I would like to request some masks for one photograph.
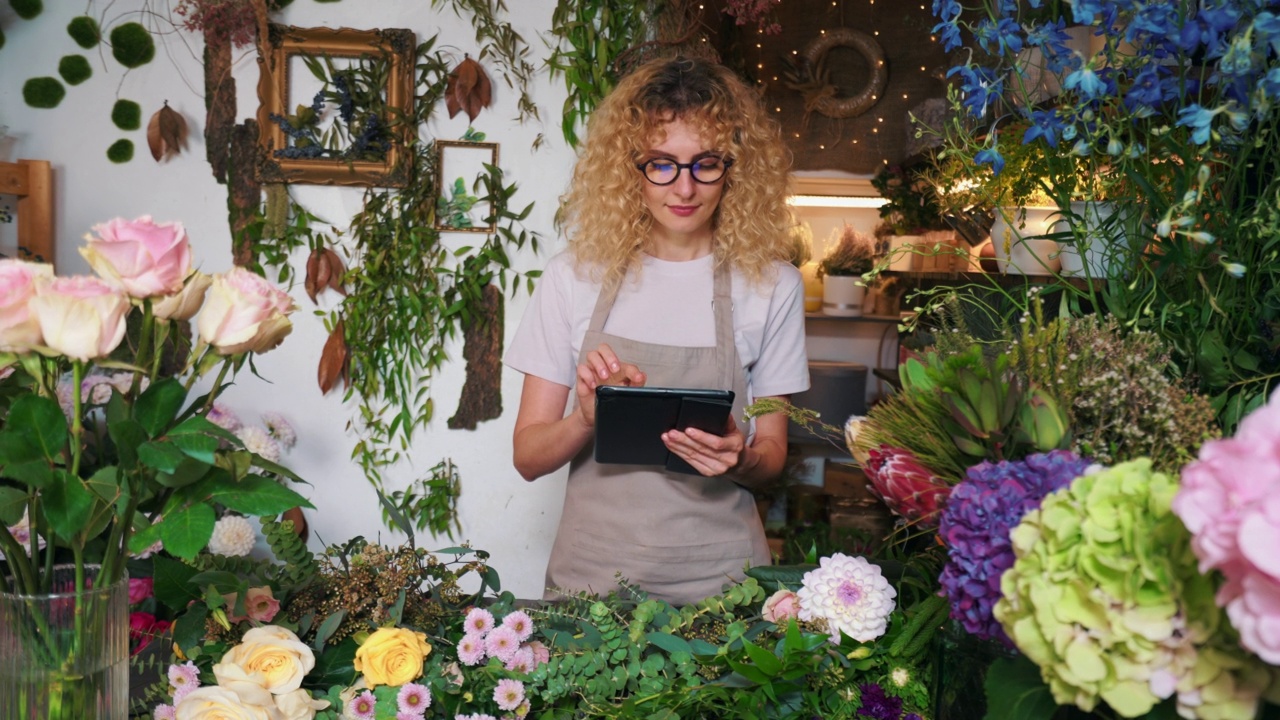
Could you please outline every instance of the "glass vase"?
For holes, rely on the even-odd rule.
[[[128,641],[129,600],[127,576],[103,588],[92,588],[99,567],[85,566],[78,579],[75,565],[54,566],[48,593],[36,594],[0,593],[0,718],[11,720],[125,720],[128,715],[129,654]],[[10,577],[9,588],[15,587]]]

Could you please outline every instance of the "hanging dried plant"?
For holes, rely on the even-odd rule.
[[[306,275],[304,283],[306,293],[314,304],[318,294],[326,289],[332,289],[345,296],[347,293],[343,282],[343,278],[346,271],[344,263],[335,251],[329,248],[316,248],[309,257],[306,264]]]
[[[169,107],[166,100],[164,106],[151,117],[147,129],[147,140],[153,158],[158,162],[177,154],[185,148],[188,130],[186,121],[180,114]]]
[[[350,352],[345,341],[345,332],[343,320],[338,320],[324,345],[318,368],[318,383],[322,394],[327,394],[337,383],[341,379],[345,388],[350,386]]]
[[[491,99],[491,82],[481,66],[467,55],[461,63],[450,73],[445,95],[447,108],[451,119],[460,111],[465,111],[472,122],[483,108],[489,106]]]
[[[254,43],[257,33],[257,22],[252,0],[182,0],[174,9],[175,14],[182,18],[180,26],[187,31],[206,34],[220,40],[228,40],[238,48]]]

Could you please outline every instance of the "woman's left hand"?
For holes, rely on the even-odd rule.
[[[667,448],[682,458],[704,476],[712,477],[726,474],[743,464],[747,452],[746,439],[731,416],[727,422],[724,436],[719,436],[693,428],[684,431],[672,430],[663,434],[662,439]]]

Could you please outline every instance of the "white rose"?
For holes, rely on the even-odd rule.
[[[211,284],[211,277],[196,270],[186,281],[181,290],[177,293],[162,297],[153,302],[153,313],[158,318],[174,320],[188,320],[195,315],[204,303],[205,296]]]
[[[281,720],[281,716],[274,706],[264,706],[247,703],[234,692],[226,688],[215,686],[205,686],[191,691],[175,707],[175,720]]]
[[[315,659],[311,649],[299,640],[293,632],[277,626],[265,626],[252,629],[245,633],[241,643],[227,652],[220,663],[212,668],[219,685],[226,685],[223,678],[243,683],[255,684],[260,681],[262,688],[275,695],[287,694],[299,689],[303,678],[314,667]]]
[[[325,700],[314,700],[308,691],[300,689],[276,697],[276,706],[282,720],[313,720],[317,711],[329,707],[330,703]]]

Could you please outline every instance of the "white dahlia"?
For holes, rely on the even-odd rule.
[[[886,633],[888,618],[895,606],[896,592],[882,575],[879,567],[862,558],[837,553],[821,559],[819,568],[805,573],[798,595],[800,605],[799,618],[805,621],[826,621],[832,641],[838,643],[841,632],[860,642],[868,642]]]
[[[280,445],[269,433],[267,429],[256,426],[244,425],[234,432],[246,449],[271,462],[278,462],[281,457],[281,450]]]
[[[256,543],[256,532],[252,525],[246,518],[236,515],[226,515],[217,521],[208,545],[208,549],[211,553],[229,556],[247,556]]]

